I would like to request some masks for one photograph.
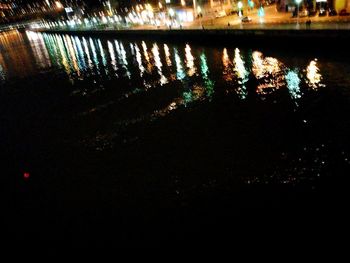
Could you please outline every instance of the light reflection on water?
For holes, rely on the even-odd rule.
[[[72,83],[78,80],[92,80],[97,85],[102,76],[106,76],[110,79],[123,80],[128,79],[133,86],[131,91],[125,91],[123,98],[158,87],[169,85],[180,88],[178,94],[183,94],[178,97],[173,97],[172,104],[187,106],[196,101],[211,100],[220,87],[216,87],[214,83],[223,83],[231,87],[240,99],[247,99],[249,86],[255,88],[254,94],[264,97],[282,88],[287,89],[292,100],[300,100],[303,94],[302,90],[307,86],[313,89],[321,87],[322,74],[316,59],[310,61],[305,65],[300,65],[300,69],[286,65],[275,57],[265,56],[261,51],[254,51],[250,53],[243,52],[237,47],[225,47],[222,52],[222,65],[218,66],[209,62],[213,60],[211,50],[199,50],[188,44],[178,46],[168,44],[148,43],[144,41],[130,42],[114,39],[103,39],[54,34],[44,34],[27,31],[26,36],[29,41],[33,56],[39,69],[62,68]],[[7,50],[6,56],[0,53],[0,78],[5,82],[7,77],[7,68],[19,64],[25,64],[29,69],[33,65],[28,62],[19,62],[10,51],[9,37],[21,43],[25,41],[20,33],[13,33],[8,35],[4,34],[0,38],[3,49]],[[218,72],[222,72],[222,82],[216,76],[214,80],[210,72]],[[82,92],[78,91],[74,93],[85,95],[90,90],[85,87]],[[22,55],[21,60],[26,60],[27,55]],[[153,112],[163,111],[161,107]],[[9,59],[17,63],[8,63]]]
[[[186,65],[188,69],[188,76],[193,76],[196,72],[196,68],[194,64],[194,62],[195,58],[193,56],[191,52],[191,49],[189,45],[187,44],[186,43],[185,51],[186,61]]]
[[[322,77],[320,73],[319,74],[319,69],[317,66],[317,59],[315,59],[311,61],[306,70],[307,74],[308,83],[311,88],[316,89],[321,86],[322,86],[321,82],[320,84]]]
[[[28,32],[26,36],[29,41],[33,56],[39,68],[46,69],[53,67],[61,68],[65,71],[72,83],[77,80],[90,81],[97,85],[103,75],[115,79],[117,87],[128,80],[132,87],[130,91],[126,91],[120,99],[130,98],[134,95],[158,87],[176,86],[179,90],[180,97],[173,97],[171,102],[165,108],[167,113],[181,105],[187,106],[196,101],[211,100],[215,93],[222,88],[215,83],[220,83],[231,87],[240,99],[245,99],[248,95],[248,87],[255,87],[255,94],[265,96],[283,88],[287,89],[292,100],[302,99],[302,90],[306,85],[313,89],[320,87],[322,77],[321,72],[317,65],[317,59],[311,61],[306,65],[300,65],[301,70],[290,68],[276,58],[266,56],[258,50],[251,53],[242,52],[238,47],[225,47],[222,52],[222,64],[221,68],[212,63],[213,59],[211,50],[201,50],[195,49],[189,44],[178,46],[168,44],[148,43],[144,41],[136,42],[130,42],[114,39],[103,40],[98,38]],[[4,56],[0,53],[0,78],[6,81],[6,73],[8,65]],[[79,94],[84,95],[89,94],[89,90],[85,88],[74,92],[75,95]],[[148,115],[153,116],[159,113],[164,114],[164,108],[160,107]],[[6,48],[9,44],[6,35],[1,38],[2,45]],[[212,76],[210,72],[221,72],[222,81],[219,80],[220,76]],[[17,33],[16,37],[20,43],[24,41],[22,36]],[[31,67],[27,61],[25,67]],[[306,77],[301,73],[306,71]],[[90,89],[94,93],[96,89]],[[252,80],[253,75],[256,80]]]
[[[234,70],[238,79],[238,84],[239,82],[240,86],[237,90],[237,94],[243,99],[246,98],[246,88],[245,84],[248,80],[248,74],[249,74],[245,67],[244,62],[240,54],[240,50],[237,48],[235,49],[234,62]]]
[[[301,98],[300,83],[301,80],[300,80],[297,69],[293,69],[295,70],[289,70],[285,78],[287,83],[287,86],[291,95],[291,96],[293,99],[297,99]]]
[[[264,58],[262,52],[253,52],[253,72],[256,78],[263,80],[263,83],[259,84],[257,88],[257,92],[261,94],[266,94],[270,92],[278,89],[286,85],[285,80],[285,66],[279,61],[275,58],[269,57]]]
[[[191,45],[187,44],[181,47],[174,46],[170,49],[169,44],[163,44],[161,50],[157,43],[148,44],[144,41],[126,44],[119,40],[106,40],[73,36],[53,34],[55,35],[27,32],[26,36],[29,40],[33,56],[39,68],[62,67],[71,80],[83,78],[92,75],[110,75],[119,78],[145,77],[145,72],[149,77],[155,74],[159,76],[157,81],[153,81],[152,78],[143,78],[144,89],[158,85],[160,86],[171,83],[177,80],[181,81],[183,88],[183,98],[186,104],[201,98],[203,93],[202,88],[206,90],[206,97],[209,98],[213,95],[216,88],[214,82],[209,74],[212,60],[205,51],[201,52],[193,51]],[[300,99],[302,95],[300,90],[304,83],[314,89],[318,88],[321,84],[322,75],[317,65],[317,59],[310,61],[308,65],[300,65],[306,73],[306,78],[301,74],[302,70],[290,69],[276,58],[266,57],[259,51],[254,51],[251,56],[242,54],[240,48],[231,48],[225,47],[222,53],[222,78],[227,84],[235,86],[235,91],[242,100],[247,97],[247,86],[250,80],[250,72],[252,72],[257,80],[256,84],[256,94],[266,95],[285,86],[289,90],[292,99]],[[1,78],[6,80],[6,71],[8,64],[2,54],[0,60]],[[2,36],[2,44],[6,47],[6,37]],[[130,63],[131,59],[136,63]],[[198,65],[200,71],[196,70]]]
[[[163,75],[162,71],[162,67],[163,65],[160,58],[159,49],[157,45],[158,44],[154,44],[152,48],[152,52],[155,60],[155,65],[158,71],[159,77],[160,75],[160,79],[159,81],[160,85],[164,85],[164,84],[168,83],[168,82],[167,78]]]
[[[235,46],[217,47],[202,47],[186,43],[177,44],[147,41],[133,41],[53,34],[41,34],[28,32],[24,35],[13,33],[0,35],[0,84],[15,78],[26,77],[47,71],[61,74],[71,81],[72,87],[70,95],[79,101],[88,102],[75,113],[78,117],[94,116],[100,113],[113,116],[105,131],[98,130],[92,141],[83,139],[88,145],[95,145],[97,150],[101,151],[107,148],[113,148],[113,140],[118,137],[122,130],[140,123],[147,123],[181,111],[188,113],[190,108],[219,101],[222,97],[232,99],[233,104],[238,100],[249,104],[249,98],[257,98],[262,101],[269,97],[278,100],[277,94],[282,94],[284,99],[291,101],[292,108],[298,110],[306,93],[318,94],[325,85],[324,68],[318,59],[300,59],[294,64],[284,58],[278,58],[260,51],[240,48]],[[29,44],[28,48],[19,48],[14,52],[14,45],[25,46]],[[125,140],[128,141],[138,140],[136,135]],[[299,164],[301,173],[304,167]],[[227,90],[232,91],[229,95]]]
[[[140,77],[142,77],[144,73],[145,69],[142,62],[142,57],[140,51],[140,50],[137,44],[135,44],[136,57],[137,63],[138,63],[138,67],[140,72]]]
[[[21,34],[17,31],[6,32],[0,33],[0,72],[1,78],[5,81],[10,78],[14,78],[18,76],[22,76],[25,77],[34,74],[35,70],[35,65],[33,61],[35,54],[31,54],[26,47],[24,35]],[[45,51],[36,49],[34,50],[38,51],[41,57],[45,57],[45,55],[39,52]],[[41,61],[37,56],[34,61]],[[34,43],[30,41],[31,45]]]
[[[205,51],[197,53],[193,51],[190,44],[181,47],[175,46],[169,49],[169,44],[163,44],[161,50],[157,43],[148,44],[144,41],[126,44],[119,40],[106,40],[73,36],[53,34],[55,35],[27,32],[26,36],[29,41],[33,56],[39,68],[47,69],[53,66],[62,67],[71,80],[88,77],[92,74],[97,76],[101,74],[122,78],[143,77],[145,73],[149,75],[158,74],[158,80],[154,81],[148,77],[143,79],[145,89],[159,85],[160,86],[179,80],[183,87],[183,99],[185,105],[203,97],[204,92],[207,98],[213,96],[216,86],[209,73],[212,65],[207,62],[212,60]],[[256,84],[256,94],[266,95],[285,86],[288,89],[293,100],[300,99],[302,95],[301,88],[304,82],[313,89],[320,88],[322,76],[317,64],[317,59],[310,61],[308,65],[301,66],[306,74],[306,78],[302,76],[301,71],[296,69],[290,69],[276,58],[266,57],[259,51],[254,51],[250,57],[242,54],[239,48],[226,48],[222,51],[222,78],[227,84],[234,85],[237,93],[241,99],[247,98],[247,85],[250,80],[250,72],[252,72],[257,80]],[[0,60],[0,77],[5,80],[8,63],[1,53]],[[2,46],[9,47],[8,35],[2,35],[1,40]],[[18,41],[24,41],[22,35],[16,34]],[[131,64],[129,59],[135,62]],[[175,78],[171,73],[175,72]],[[200,71],[196,70],[198,65]],[[233,59],[229,59],[231,54]]]

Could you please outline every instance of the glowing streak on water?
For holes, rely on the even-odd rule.
[[[164,50],[166,58],[166,62],[168,66],[171,66],[172,65],[170,51],[167,45],[165,43],[164,45]]]
[[[322,77],[320,73],[319,74],[319,69],[317,66],[317,59],[311,61],[307,68],[307,73],[308,83],[311,88],[316,89],[318,88],[320,82]]]
[[[109,55],[110,53],[111,63],[114,70],[115,72],[117,69],[117,65],[114,49],[113,45],[109,40],[107,43],[108,47]]]
[[[59,58],[60,56],[59,49],[58,51],[58,46],[55,40],[53,35],[50,35],[44,34],[44,37],[45,43],[47,47],[51,61],[51,63],[59,67],[60,68],[62,68],[62,65]]]
[[[183,80],[186,76],[186,75],[183,69],[181,59],[176,48],[174,48],[175,59],[176,65],[177,74],[176,75],[178,80]]]
[[[189,70],[188,69],[188,74],[189,76],[193,76],[196,72],[196,68],[194,64],[194,58],[191,52],[191,49],[189,45],[187,44],[185,48],[186,65]]]
[[[209,77],[209,69],[205,53],[202,53],[200,57],[201,65],[201,69],[202,77],[204,81],[204,84],[206,89],[206,93],[207,97],[211,98],[213,93],[214,93],[214,83]]]
[[[78,66],[79,70],[78,72],[78,76],[80,76],[80,71],[83,70],[84,70],[84,66],[81,59],[80,60],[80,56],[73,36],[72,35],[69,39],[69,41],[71,44],[71,45],[73,48],[74,57],[76,58],[76,62]]]
[[[65,40],[64,43],[68,52],[70,59],[68,60],[72,63],[74,71],[76,72],[79,77],[80,73],[80,70],[77,61],[73,46],[70,37],[67,35],[65,35],[64,40]]]
[[[242,99],[246,98],[247,94],[245,83],[248,81],[248,75],[249,73],[245,68],[244,62],[241,56],[240,55],[240,51],[237,47],[235,50],[234,62],[235,68],[234,66],[234,71],[235,71],[238,78],[238,83],[242,85],[240,86],[242,87],[238,88],[237,93]]]
[[[235,65],[234,69],[238,77],[239,78],[243,80],[247,77],[248,73],[248,72],[245,68],[243,59],[241,58],[239,49],[237,48],[236,47],[235,52],[234,61]]]
[[[57,35],[55,35],[57,45],[58,45],[59,50],[62,62],[62,64],[66,71],[69,76],[71,72],[69,64],[68,64],[66,52],[64,47],[62,41],[61,37]]]
[[[287,83],[287,87],[291,96],[293,99],[297,99],[301,98],[300,83],[301,81],[298,75],[298,71],[296,69],[294,70],[289,70],[285,78]]]
[[[35,60],[36,60],[38,65],[41,67],[45,68],[46,67],[50,67],[51,65],[47,49],[44,43],[43,37],[42,34],[30,31],[29,30],[26,34],[30,42],[30,45],[33,51]]]
[[[83,67],[83,69],[86,69],[86,64],[84,56],[84,51],[83,51],[80,39],[76,36],[77,37],[72,38],[74,46],[77,51],[78,57],[79,55],[79,60],[81,64]]]
[[[130,78],[131,75],[128,69],[128,64],[127,59],[126,52],[122,43],[119,44],[120,50],[120,55],[122,63],[125,67],[126,69],[126,73],[129,78]]]
[[[143,41],[142,40],[142,45],[144,53],[145,58],[149,64],[150,60],[149,55],[148,55],[146,43]]]
[[[257,92],[261,94],[265,94],[271,92],[271,90],[275,90],[285,85],[285,77],[284,70],[285,66],[275,58],[269,57],[263,58],[262,53],[256,51],[252,53],[253,61],[253,68],[252,70],[257,79],[265,80],[257,88]]]
[[[99,70],[99,63],[97,55],[95,46],[93,41],[92,38],[89,38],[89,41],[92,53],[94,65],[96,66],[97,70],[98,72]]]
[[[229,57],[227,51],[227,50],[225,47],[223,50],[223,55],[222,59],[224,67],[226,68],[228,67],[230,62]]]
[[[102,63],[105,68],[108,68],[106,67],[107,63],[107,62],[104,50],[101,42],[99,38],[97,41],[98,43],[98,47],[100,51],[100,54],[102,59]]]
[[[88,61],[89,68],[93,69],[91,68],[93,68],[93,64],[91,59],[89,50],[88,45],[88,44],[85,38],[84,37],[82,38],[83,40],[84,51]]]
[[[228,81],[228,82],[233,80],[232,63],[231,63],[226,47],[225,49],[224,47],[223,52],[222,60],[224,68],[223,71],[223,78],[226,80],[224,81]]]
[[[147,63],[147,70],[150,74],[152,71],[153,66],[150,60],[150,57],[147,50],[147,46],[145,42],[143,40],[142,43],[143,53]]]
[[[135,56],[135,51],[132,43],[129,43],[129,45],[132,57],[133,56]]]
[[[152,48],[152,53],[155,61],[155,65],[158,71],[159,76],[160,74],[160,79],[159,81],[162,86],[168,82],[167,78],[163,75],[162,70],[162,65],[160,57],[159,50],[158,46],[155,43]]]
[[[142,57],[140,51],[140,50],[137,44],[135,44],[136,57],[137,63],[138,61],[138,65],[140,72],[140,77],[142,77],[145,70],[145,68],[143,66],[142,61]]]
[[[263,77],[264,75],[264,67],[263,62],[262,53],[256,51],[252,53],[253,61],[253,68],[252,70],[255,75],[258,79]]]

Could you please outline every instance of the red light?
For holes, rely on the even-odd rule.
[[[30,176],[31,175],[27,172],[26,171],[23,175],[25,179],[28,179]]]

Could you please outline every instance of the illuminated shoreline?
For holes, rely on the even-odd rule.
[[[306,47],[305,43],[312,43],[315,48],[337,45],[337,47],[341,46],[345,46],[350,37],[350,30],[312,30],[306,29],[292,30],[270,29],[190,29],[182,29],[164,30],[160,29],[136,30],[51,30],[47,30],[37,29],[36,32],[62,34],[83,35],[116,36],[130,38],[163,39],[169,39],[173,41],[179,41],[188,40],[196,42],[214,43],[231,41],[235,41],[235,43],[246,43],[272,46],[271,45],[274,41],[278,41],[278,46],[292,43],[296,44],[295,49]]]

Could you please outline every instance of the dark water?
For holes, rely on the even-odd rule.
[[[349,53],[330,48],[325,52],[317,52],[312,49],[299,51],[275,47],[260,49],[238,46],[230,42],[225,46],[208,46],[191,43],[177,43],[46,34],[9,32],[0,34],[0,150],[5,206],[9,238],[18,241],[56,241],[75,246],[90,244],[114,244],[155,246],[173,244],[215,244],[260,237],[267,235],[318,237],[346,227],[347,184],[350,168],[349,134],[350,130],[350,76]]]

